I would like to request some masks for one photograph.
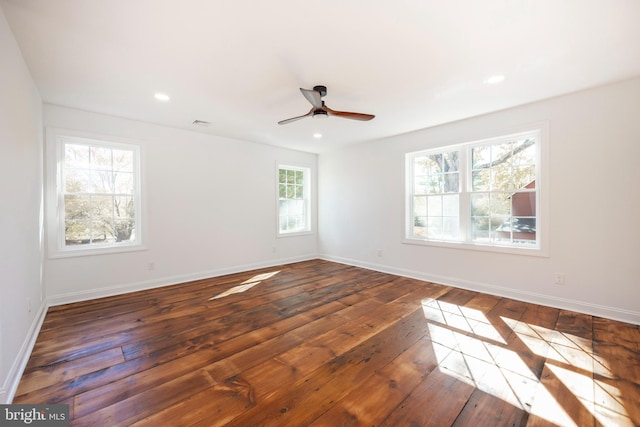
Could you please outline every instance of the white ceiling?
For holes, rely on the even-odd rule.
[[[428,127],[640,75],[640,0],[393,0],[324,0],[315,2],[292,0],[0,0],[0,4],[44,102],[197,131],[315,152]],[[364,122],[334,118],[319,120],[308,118],[281,127],[277,121],[307,113],[311,107],[297,88],[311,88],[319,83],[329,87],[325,102],[331,109],[376,114],[375,120]],[[506,77],[501,84],[487,85],[486,79],[499,73]],[[153,98],[156,92],[168,93],[171,102],[161,103]],[[212,122],[207,128],[191,125],[195,119]],[[317,131],[324,135],[319,141],[311,136]]]

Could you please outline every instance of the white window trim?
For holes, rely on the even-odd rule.
[[[401,243],[405,244],[467,250],[542,257],[549,257],[549,186],[548,182],[549,158],[549,126],[547,122],[541,122],[503,132],[495,132],[498,136],[472,140],[468,142],[448,145],[403,153],[404,197],[404,207]],[[411,156],[417,153],[433,151],[440,151],[461,149],[511,139],[520,135],[526,135],[538,132],[537,149],[537,171],[536,175],[537,199],[536,229],[540,230],[537,247],[520,247],[464,241],[460,242],[419,239],[409,237],[409,228],[412,220],[411,211],[410,188],[412,184],[412,177],[408,176],[412,168],[410,161]],[[468,198],[462,197],[460,201],[460,209],[469,209]],[[460,224],[461,230],[466,236],[468,232],[468,225],[466,221]],[[461,184],[468,188],[467,180],[471,179],[470,174],[465,171],[466,180]],[[468,162],[463,167],[468,169]]]
[[[275,206],[276,210],[276,236],[280,238],[310,235],[314,233],[313,228],[313,195],[311,194],[312,188],[312,179],[311,175],[312,171],[311,167],[303,164],[295,165],[288,163],[276,163],[275,174],[275,198],[276,202]],[[305,181],[304,186],[306,217],[307,225],[306,229],[301,231],[285,232],[280,231],[280,222],[279,175],[279,169],[285,169],[302,171],[305,175]]]
[[[49,259],[86,256],[147,250],[143,243],[145,218],[143,214],[142,197],[143,189],[141,177],[142,160],[141,155],[141,148],[139,142],[115,137],[95,134],[73,130],[50,127],[46,129],[45,152],[45,207],[46,241],[47,255]],[[62,212],[61,194],[58,190],[62,184],[62,165],[60,160],[64,142],[73,141],[74,139],[83,144],[89,142],[96,145],[102,145],[110,147],[121,147],[135,152],[136,160],[136,169],[134,177],[139,193],[135,196],[136,222],[136,240],[129,243],[107,244],[69,247],[64,244],[64,216]]]

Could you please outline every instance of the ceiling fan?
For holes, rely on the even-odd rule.
[[[372,120],[375,116],[370,114],[338,111],[330,109],[321,98],[327,94],[327,90],[325,86],[317,85],[312,90],[300,88],[300,90],[304,97],[312,104],[312,108],[308,113],[304,115],[283,120],[277,123],[281,125],[293,122],[309,116],[316,118],[326,118],[329,116],[334,116],[356,120],[365,121]]]

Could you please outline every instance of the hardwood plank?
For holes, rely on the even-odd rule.
[[[313,422],[311,426],[375,425],[377,420],[384,420],[414,389],[437,365],[437,359],[429,344],[424,341],[418,341],[386,366],[375,373],[359,387],[353,390]]]
[[[58,365],[39,370],[28,372],[23,375],[16,394],[21,395],[45,387],[84,375],[84,374],[97,371],[123,362],[124,358],[121,347],[117,347],[94,355],[73,361],[73,362]]]
[[[69,403],[72,425],[229,425],[233,426],[262,425],[440,425],[577,425],[640,425],[640,327],[633,325],[321,260],[310,260],[51,308],[48,312],[13,403]]]
[[[456,427],[469,426],[525,426],[528,418],[527,412],[508,403],[492,394],[476,389],[471,395],[464,408],[452,425]]]
[[[336,401],[352,390],[360,388],[362,383],[380,369],[399,356],[406,349],[423,337],[426,331],[420,313],[417,311],[394,323],[379,334],[368,339],[341,356],[303,376],[298,369],[277,359],[287,387],[283,388],[281,382],[272,380],[278,376],[265,376],[260,366],[246,372],[242,376],[255,387],[258,405],[233,419],[230,425],[238,426],[263,424],[284,425],[307,425],[334,405]]]
[[[101,407],[84,415],[78,412],[78,405],[74,404],[74,425],[127,425],[160,411],[173,402],[179,402],[195,394],[200,391],[208,389],[217,384],[204,369],[182,375],[151,389],[124,399],[110,405]]]
[[[395,426],[414,426],[433,427],[448,426],[452,425],[475,389],[472,385],[444,373],[440,370],[436,369],[429,374],[412,392],[407,398],[400,403],[380,425],[386,427]]]

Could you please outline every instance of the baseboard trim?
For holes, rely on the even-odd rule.
[[[622,309],[570,299],[557,297],[528,291],[516,290],[495,285],[446,276],[436,275],[418,271],[393,267],[391,266],[347,258],[320,254],[319,258],[325,260],[368,269],[381,272],[455,287],[468,290],[480,292],[530,303],[561,309],[569,310],[637,325],[640,325],[640,312]]]
[[[253,270],[257,269],[266,268],[319,258],[317,254],[308,254],[300,256],[275,259],[267,261],[222,268],[181,275],[167,276],[146,281],[142,281],[123,284],[100,288],[54,295],[49,296],[48,301],[49,306],[55,306],[105,297],[123,294],[178,284],[193,281]]]
[[[10,404],[13,400],[23,373],[26,366],[45,318],[48,307],[47,301],[43,301],[40,306],[32,322],[18,354],[15,359],[10,369],[0,392],[0,402],[3,404]]]

